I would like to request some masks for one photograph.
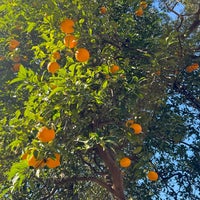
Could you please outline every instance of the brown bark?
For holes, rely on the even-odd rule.
[[[104,162],[106,166],[107,167],[112,179],[112,184],[113,182],[112,189],[114,190],[113,194],[116,198],[118,200],[125,200],[124,190],[123,183],[123,179],[120,168],[119,167],[116,162],[116,161],[113,157],[111,151],[108,150],[110,149],[103,149],[103,147],[99,145],[97,146],[98,152],[101,158]]]

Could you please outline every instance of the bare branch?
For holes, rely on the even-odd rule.
[[[178,2],[176,2],[174,6],[171,8],[166,2],[165,4],[168,10],[175,14],[178,18],[179,20],[180,18],[180,22],[178,26],[177,24],[176,30],[179,31],[179,29],[180,29],[182,25],[184,20],[184,16],[174,10],[174,9]]]
[[[47,200],[52,196],[53,196],[57,189],[57,187],[54,187],[50,193],[41,199],[42,200]]]
[[[200,24],[200,5],[199,3],[199,7],[198,11],[194,14],[194,18],[195,17],[193,22],[190,26],[186,32],[187,33],[185,33],[181,36],[184,37],[184,38],[190,35],[193,31],[197,29]]]
[[[79,155],[83,163],[84,163],[89,166],[92,171],[96,174],[101,175],[105,175],[108,173],[101,171],[97,171],[92,165],[92,164],[84,159],[81,153],[79,154],[81,155]],[[93,157],[93,159],[94,161],[97,166],[99,165],[95,162],[94,158]]]
[[[192,103],[194,107],[200,111],[200,101],[196,98],[189,92],[185,86],[182,86],[176,82],[175,82],[173,86],[174,90],[185,96],[188,101]]]
[[[179,17],[181,15],[179,13],[174,10],[174,9],[177,4],[177,3],[171,8],[166,2],[165,4],[168,10],[172,12]]]

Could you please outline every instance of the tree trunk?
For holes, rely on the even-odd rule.
[[[114,191],[113,195],[115,196],[117,200],[125,200],[124,190],[123,183],[123,179],[120,168],[119,167],[116,162],[116,161],[112,156],[111,150],[110,152],[109,149],[103,149],[103,147],[99,145],[97,146],[98,152],[101,158],[104,162],[109,171],[110,175],[111,175],[112,183],[112,188]]]

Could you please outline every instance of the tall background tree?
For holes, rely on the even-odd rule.
[[[166,199],[170,197],[174,199],[186,198],[193,199],[199,198],[199,171],[200,167],[199,156],[199,113],[200,109],[199,90],[199,23],[200,7],[198,3],[187,1],[178,2],[170,1],[156,3],[149,1],[145,2],[121,0],[113,1],[89,1],[85,0],[69,1],[59,0],[37,1],[3,1],[0,7],[1,27],[0,43],[1,99],[0,98],[1,114],[0,128],[1,146],[0,195],[1,199],[136,199]],[[158,177],[153,182],[148,175],[149,171],[157,172]],[[80,48],[85,48],[82,54]],[[169,18],[173,13],[174,19]]]

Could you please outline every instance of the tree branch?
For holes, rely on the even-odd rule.
[[[200,16],[200,3],[199,6],[198,10],[194,15],[195,17],[193,22],[187,30],[186,33],[185,33],[181,36],[184,38],[188,36],[197,28],[198,28],[198,27],[200,24],[200,18],[199,20]]]
[[[54,187],[50,193],[41,199],[42,200],[47,200],[56,192],[57,188],[58,187]]]
[[[189,92],[185,86],[182,86],[176,82],[174,82],[173,86],[174,90],[185,96],[187,100],[193,104],[195,108],[197,108],[200,112],[200,101],[196,98]]]
[[[112,187],[114,191],[113,193],[117,199],[121,200],[125,200],[123,184],[123,180],[121,172],[119,167],[116,163],[115,159],[112,157],[112,153],[107,149],[103,149],[103,147],[99,145],[97,145],[97,149],[100,156],[104,162],[106,166],[107,167],[112,179],[113,184]]]
[[[81,153],[79,155],[83,163],[84,163],[88,166],[89,166],[92,171],[96,174],[101,175],[105,175],[108,173],[101,171],[97,171],[92,165],[92,164],[84,159]],[[93,159],[94,161],[97,166],[99,165],[96,163],[94,157]]]
[[[64,184],[70,182],[85,181],[89,181],[94,182],[98,184],[110,192],[110,193],[115,194],[115,191],[108,185],[103,181],[102,180],[95,177],[78,177],[74,176],[76,177],[63,177],[62,179],[58,179],[54,180],[55,183],[60,184]]]

